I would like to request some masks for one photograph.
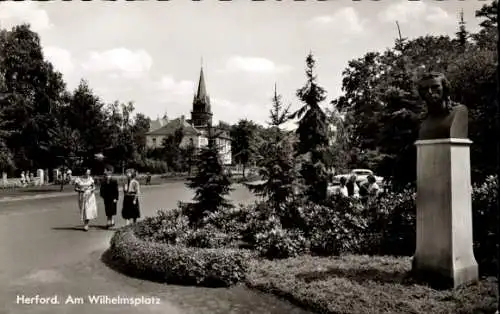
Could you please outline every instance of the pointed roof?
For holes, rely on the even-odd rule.
[[[202,65],[200,72],[200,79],[198,82],[198,89],[196,93],[195,98],[204,100],[208,98],[207,89],[206,85],[205,84],[205,76],[203,73],[203,67]]]
[[[208,95],[207,96],[205,81],[204,76],[203,67],[201,67],[199,80],[197,94],[196,93],[196,98],[201,99],[205,99]]]

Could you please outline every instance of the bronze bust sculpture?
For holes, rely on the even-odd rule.
[[[426,103],[428,115],[421,125],[419,133],[419,140],[441,139],[452,138],[468,138],[468,110],[466,106],[449,101],[449,93],[450,85],[443,73],[433,73],[429,73],[423,76],[418,85],[418,91],[420,96]]]

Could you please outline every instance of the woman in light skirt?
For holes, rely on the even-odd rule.
[[[97,207],[96,198],[94,193],[95,189],[95,184],[93,178],[90,176],[91,172],[88,168],[83,176],[75,179],[75,191],[78,192],[78,204],[80,211],[81,219],[84,224],[83,230],[88,231],[89,229],[89,221],[97,218]]]

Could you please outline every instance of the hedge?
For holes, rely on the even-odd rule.
[[[121,265],[121,270],[131,276],[173,284],[197,285],[211,287],[225,287],[233,285],[245,279],[245,275],[248,265],[249,252],[243,250],[226,248],[214,249],[179,246],[142,240],[136,235],[135,230],[140,223],[120,229],[115,233],[110,242],[110,248],[108,252],[112,258],[114,262]]]

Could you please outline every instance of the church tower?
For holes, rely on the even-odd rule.
[[[196,93],[194,97],[192,110],[191,115],[191,122],[195,128],[202,128],[207,126],[212,123],[212,114],[211,110],[210,99],[207,93],[206,88],[203,70],[203,67],[201,67],[200,75],[199,79],[198,88]]]

